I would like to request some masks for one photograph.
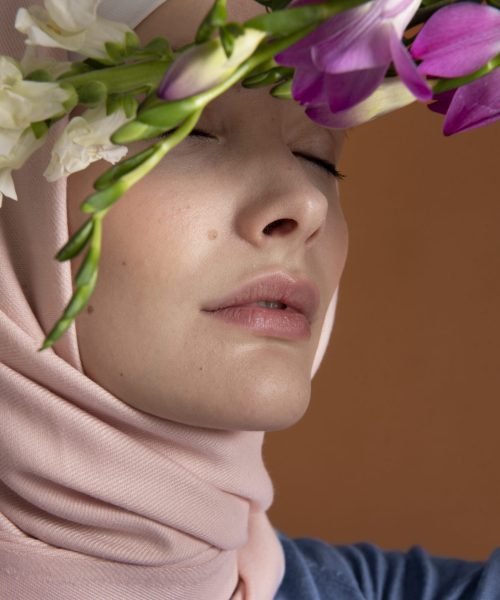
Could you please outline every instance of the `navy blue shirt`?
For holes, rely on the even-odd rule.
[[[471,561],[460,559],[431,556],[419,545],[412,546],[407,552],[383,550],[370,543],[359,543],[348,545],[332,545],[314,538],[301,538],[291,539],[281,532],[276,530],[284,550],[286,562],[285,576],[274,600],[500,600],[500,547],[495,549],[485,561]]]

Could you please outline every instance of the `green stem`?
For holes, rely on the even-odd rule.
[[[91,277],[85,277],[85,283],[79,283],[79,277],[77,274],[75,290],[71,299],[65,307],[63,314],[53,327],[44,340],[42,346],[37,350],[40,352],[52,346],[69,328],[77,315],[87,304],[95,287],[97,281],[98,267],[101,251],[102,229],[102,222],[107,210],[103,210],[92,215],[93,223],[93,227],[88,259],[89,264],[87,269],[85,264],[87,260],[86,258],[79,269],[80,278],[83,270]]]
[[[460,87],[472,82],[489,73],[500,66],[500,54],[497,57],[491,60],[484,66],[478,70],[466,76],[439,80],[433,86],[433,93],[437,94]]]
[[[211,101],[220,95],[263,63],[272,59],[275,55],[298,41],[317,28],[323,20],[327,19],[334,15],[367,2],[367,0],[330,0],[322,5],[315,5],[315,8],[321,8],[321,16],[318,21],[306,27],[284,37],[274,40],[269,41],[258,47],[255,53],[245,61],[222,83],[208,90],[197,95],[195,106],[198,108],[203,108]],[[242,24],[247,25],[251,20]]]
[[[108,210],[115,202],[135,184],[148,174],[161,160],[165,155],[169,151],[178,144],[186,137],[196,124],[201,114],[203,109],[199,109],[192,112],[190,116],[171,134],[167,137],[161,139],[146,150],[138,154],[145,154],[145,158],[134,168],[128,171],[111,184],[100,189],[87,198],[81,206],[82,211],[88,213],[100,212],[104,209]]]
[[[254,17],[243,23],[244,27],[255,28],[270,33],[284,35],[295,32],[300,28],[306,27],[310,25],[317,25],[326,19],[344,11],[351,9],[368,2],[370,0],[327,0],[326,2],[317,4],[310,4],[298,7],[294,7]]]
[[[168,152],[182,141],[191,131],[195,126],[199,119],[202,113],[202,108],[193,112],[173,133],[157,142],[153,146],[155,149],[154,153],[137,168],[121,178],[121,181],[125,181],[127,190],[140,180],[154,168]]]
[[[48,335],[39,351],[47,348],[57,341],[70,326],[77,314],[85,307],[96,284],[101,247],[102,227],[102,220],[113,203],[154,168],[169,151],[184,139],[195,126],[207,104],[249,74],[257,67],[269,61],[276,54],[298,41],[314,30],[324,20],[338,13],[366,2],[368,0],[329,0],[326,4],[316,6],[322,8],[320,16],[317,21],[293,33],[261,45],[253,55],[243,63],[222,83],[196,97],[192,112],[172,134],[154,144],[155,152],[135,169],[127,173],[106,189],[98,191],[85,201],[81,207],[82,212],[93,212],[94,225],[89,252],[92,256],[90,273],[91,277],[85,285],[78,286],[64,313]],[[60,78],[77,89],[93,81],[101,81],[111,94],[123,94],[147,85],[154,89],[158,87],[171,61],[166,59],[101,69],[77,75]],[[113,200],[102,207],[96,206],[89,202],[91,198],[108,192]],[[81,278],[86,281],[89,273]]]
[[[144,88],[151,89],[158,87],[169,65],[171,64],[171,60],[157,60],[117,66],[95,70],[81,74],[60,78],[59,81],[69,83],[77,89],[90,83],[97,81],[103,83],[110,93],[122,94]]]

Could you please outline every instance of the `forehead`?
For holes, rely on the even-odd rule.
[[[295,102],[273,98],[269,93],[269,87],[246,89],[239,85],[235,85],[208,105],[204,112],[205,117],[225,114],[229,118],[232,114],[243,119],[247,116],[254,122],[257,115],[270,126],[274,125],[285,129],[289,134],[300,136],[313,134],[328,141],[331,140],[338,146],[342,144],[345,137],[344,131],[328,129],[313,122],[305,115],[304,108]],[[202,20],[213,5],[213,0],[166,0],[135,29],[143,44],[158,36],[166,37],[174,49],[193,42],[197,30]],[[265,8],[254,0],[229,0],[227,8],[229,21],[243,22],[257,15],[266,13]]]

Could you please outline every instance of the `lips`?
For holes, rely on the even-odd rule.
[[[201,310],[213,312],[231,307],[254,305],[259,302],[274,302],[286,305],[286,311],[298,312],[305,316],[310,324],[314,321],[319,307],[320,299],[320,293],[318,288],[310,279],[295,277],[285,272],[280,272],[259,277],[252,280],[221,299],[209,303]],[[284,308],[273,308],[277,313]]]

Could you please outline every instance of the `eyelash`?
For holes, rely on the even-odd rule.
[[[346,175],[339,172],[335,165],[330,162],[325,160],[305,153],[295,152],[296,155],[310,161],[317,166],[325,170],[339,180],[343,180],[346,176]]]
[[[342,181],[346,176],[346,175],[339,172],[334,164],[326,160],[311,155],[306,153],[299,152],[295,152],[294,154],[307,160],[325,171],[329,174]],[[199,129],[194,128],[188,135],[191,136],[207,138],[210,139],[214,137]],[[159,137],[166,137],[169,133],[165,133]]]

